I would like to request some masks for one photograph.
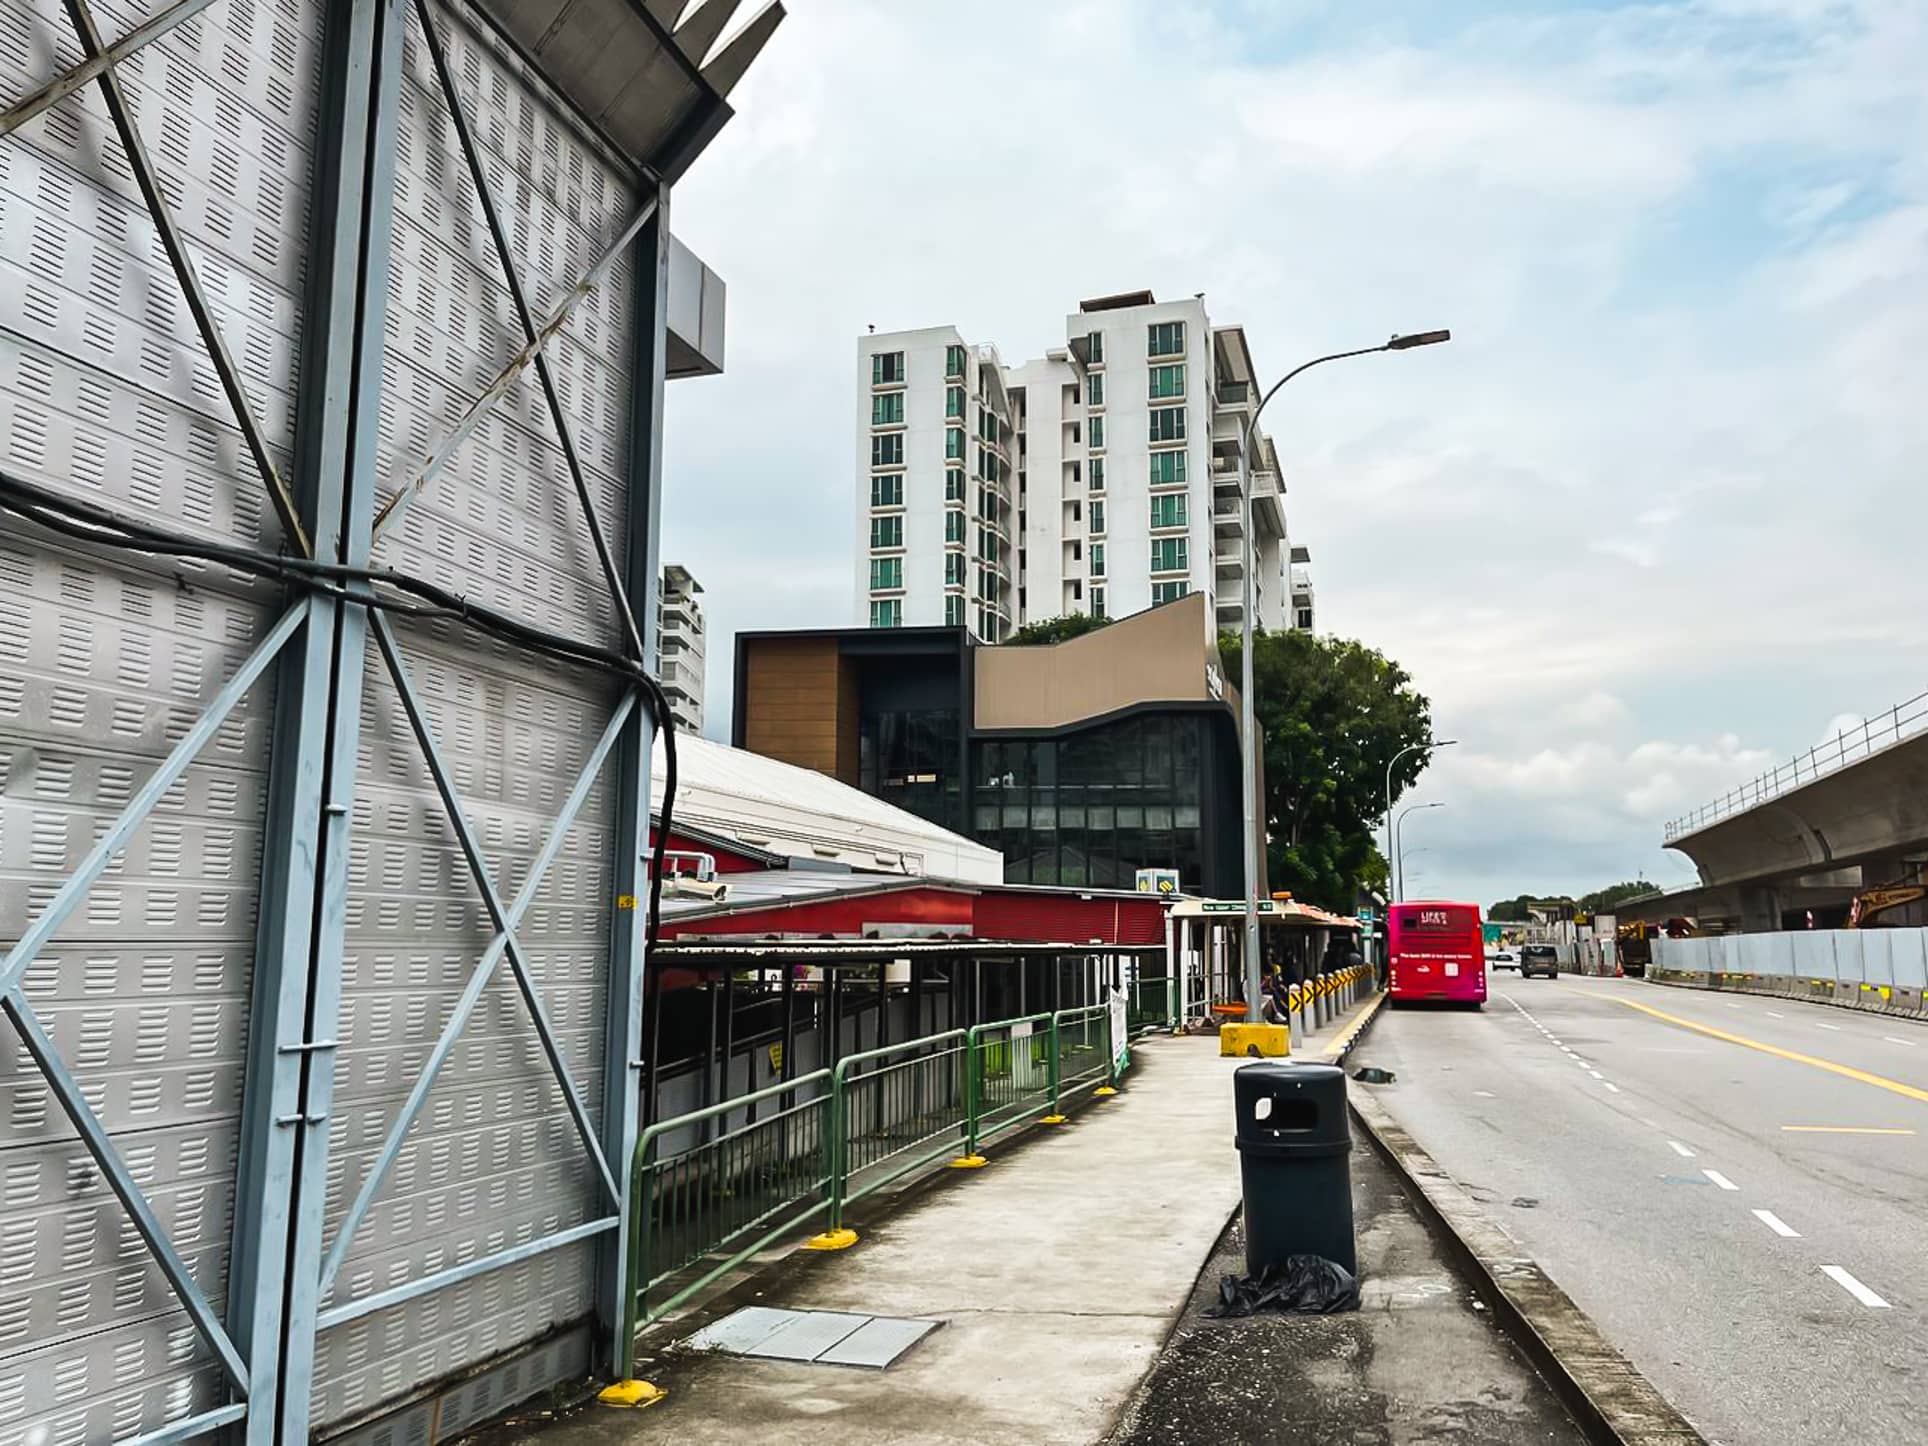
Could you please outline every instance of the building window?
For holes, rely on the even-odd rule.
[[[947,543],[962,543],[965,539],[965,516],[961,509],[953,509],[946,512],[946,528],[945,539]]]
[[[1105,486],[1105,459],[1101,457],[1095,457],[1090,460],[1090,490],[1102,490]]]
[[[1185,451],[1164,451],[1150,454],[1150,486],[1184,484],[1187,480],[1186,455]]]
[[[1093,332],[1088,334],[1087,340],[1088,352],[1088,364],[1096,366],[1104,364],[1104,337],[1103,332]]]
[[[977,464],[977,476],[982,480],[995,483],[999,478],[999,461],[995,453],[981,445],[978,449]]]
[[[954,385],[946,388],[946,417],[962,419],[965,415],[965,391],[963,387]]]
[[[1095,578],[1105,576],[1105,543],[1095,541],[1091,544],[1090,553],[1090,575]]]
[[[903,559],[898,557],[872,558],[870,565],[870,591],[899,591],[903,587],[902,574]]]
[[[1180,398],[1185,395],[1185,368],[1183,364],[1152,366],[1149,373],[1149,397],[1153,400]]]
[[[1156,495],[1150,498],[1150,526],[1153,530],[1187,525],[1188,498],[1186,494],[1174,494]]]
[[[871,438],[871,461],[873,467],[902,466],[904,462],[904,437],[902,433],[877,434]]]
[[[904,409],[905,393],[901,391],[876,393],[873,397],[873,413],[872,422],[873,426],[900,425],[904,422]]]
[[[1152,602],[1155,606],[1181,599],[1189,594],[1190,589],[1187,580],[1164,582],[1153,582],[1151,589]]]
[[[1106,589],[1101,586],[1093,586],[1090,592],[1090,612],[1092,617],[1102,619],[1106,617]]]
[[[887,514],[871,518],[870,545],[874,549],[899,548],[903,547],[903,516],[898,514]]]
[[[1089,373],[1086,379],[1086,405],[1093,407],[1104,406],[1104,373]]]
[[[966,582],[966,559],[962,553],[951,552],[945,554],[945,582],[947,586],[963,586]]]
[[[1106,533],[1105,506],[1103,499],[1093,499],[1090,504],[1090,520],[1089,531],[1096,536]]]
[[[870,605],[870,627],[875,628],[894,628],[902,625],[902,600],[893,598],[873,600]]]
[[[871,507],[895,507],[903,505],[903,474],[899,473],[873,475],[871,482]]]
[[[1154,357],[1183,355],[1185,348],[1185,324],[1182,320],[1150,324],[1148,355]]]
[[[1297,626],[1300,630],[1309,631],[1313,629],[1313,610],[1309,608],[1302,608],[1297,610]]]
[[[965,473],[963,468],[946,468],[945,498],[946,502],[961,502],[965,496]]]
[[[1185,407],[1154,408],[1148,412],[1149,424],[1149,439],[1152,444],[1183,441],[1186,435],[1185,422]]]
[[[1104,449],[1104,416],[1092,416],[1089,420],[1089,446],[1091,450],[1098,451]]]
[[[963,626],[965,622],[967,604],[963,594],[952,594],[945,597],[945,625],[950,626]]]
[[[965,374],[965,348],[960,345],[949,345],[946,351],[946,378],[962,378]]]
[[[996,414],[986,408],[981,408],[979,419],[979,436],[982,441],[995,445],[999,439],[999,422]]]
[[[1150,570],[1154,572],[1186,571],[1189,567],[1187,538],[1183,537],[1154,538],[1151,542]]]
[[[992,531],[980,527],[978,534],[979,543],[978,554],[981,561],[994,565],[998,563],[1000,555],[998,539]]]
[[[873,364],[872,385],[902,384],[905,379],[905,359],[904,352],[875,353],[872,358]]]
[[[948,428],[946,432],[945,455],[948,460],[963,461],[966,456],[965,431],[961,428]]]

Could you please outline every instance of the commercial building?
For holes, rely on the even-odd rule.
[[[706,667],[706,649],[703,611],[695,596],[704,590],[686,568],[671,563],[662,570],[658,608],[658,678],[671,705],[671,714],[678,727],[692,734],[700,734],[703,726]]]
[[[1000,851],[1007,882],[1130,889],[1139,868],[1176,868],[1187,891],[1234,898],[1243,888],[1237,693],[1222,677],[1206,595],[1193,593],[1063,643],[1030,647],[980,645],[965,627],[911,627],[738,634],[733,737],[736,746],[821,772]]]
[[[1201,298],[1163,303],[1143,291],[1087,300],[1065,320],[1065,346],[1019,366],[1003,366],[994,347],[972,344],[950,326],[860,337],[858,363],[856,571],[861,620],[873,628],[964,626],[979,641],[999,642],[1026,622],[1067,615],[1123,616],[1191,594],[1203,594],[1214,628],[1237,628],[1243,616],[1245,510],[1239,503],[1239,450],[1258,398],[1254,366],[1242,327],[1213,325]],[[1256,621],[1274,631],[1292,627],[1310,610],[1310,575],[1288,574],[1289,543],[1282,481],[1274,447],[1262,431],[1253,434],[1250,480],[1256,554]]]

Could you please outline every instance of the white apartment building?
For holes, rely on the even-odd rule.
[[[695,597],[704,590],[685,567],[670,563],[663,568],[659,591],[658,622],[658,679],[671,706],[672,716],[680,730],[699,735],[703,727],[706,668],[706,652],[703,610]]]
[[[1208,595],[1219,628],[1239,627],[1243,608],[1243,515],[1238,492],[1238,453],[1245,424],[1258,400],[1254,370],[1242,327],[1213,327],[1200,298],[1159,304],[1148,291],[1089,300],[1065,320],[1066,345],[1039,360],[1004,368],[992,347],[970,345],[950,326],[864,336],[859,344],[857,573],[862,612],[872,626],[963,625],[984,641],[1000,641],[1023,623],[1075,613],[1121,616],[1198,591]],[[1261,431],[1253,442],[1251,483],[1256,527],[1256,621],[1268,630],[1310,625],[1310,572],[1293,573],[1276,452]]]

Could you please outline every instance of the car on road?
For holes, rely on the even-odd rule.
[[[1522,978],[1532,978],[1536,973],[1548,978],[1557,978],[1559,972],[1557,951],[1554,946],[1546,944],[1529,944],[1521,946],[1518,965]]]
[[[1503,949],[1487,950],[1485,957],[1489,968],[1496,970],[1513,970],[1519,967],[1518,961],[1512,952]]]

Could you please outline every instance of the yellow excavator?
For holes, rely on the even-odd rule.
[[[1919,920],[1899,917],[1899,912],[1928,898],[1928,884],[1917,874],[1917,878],[1897,880],[1862,891],[1852,901],[1847,925],[1849,929],[1902,926]],[[1881,920],[1883,914],[1896,916]]]

